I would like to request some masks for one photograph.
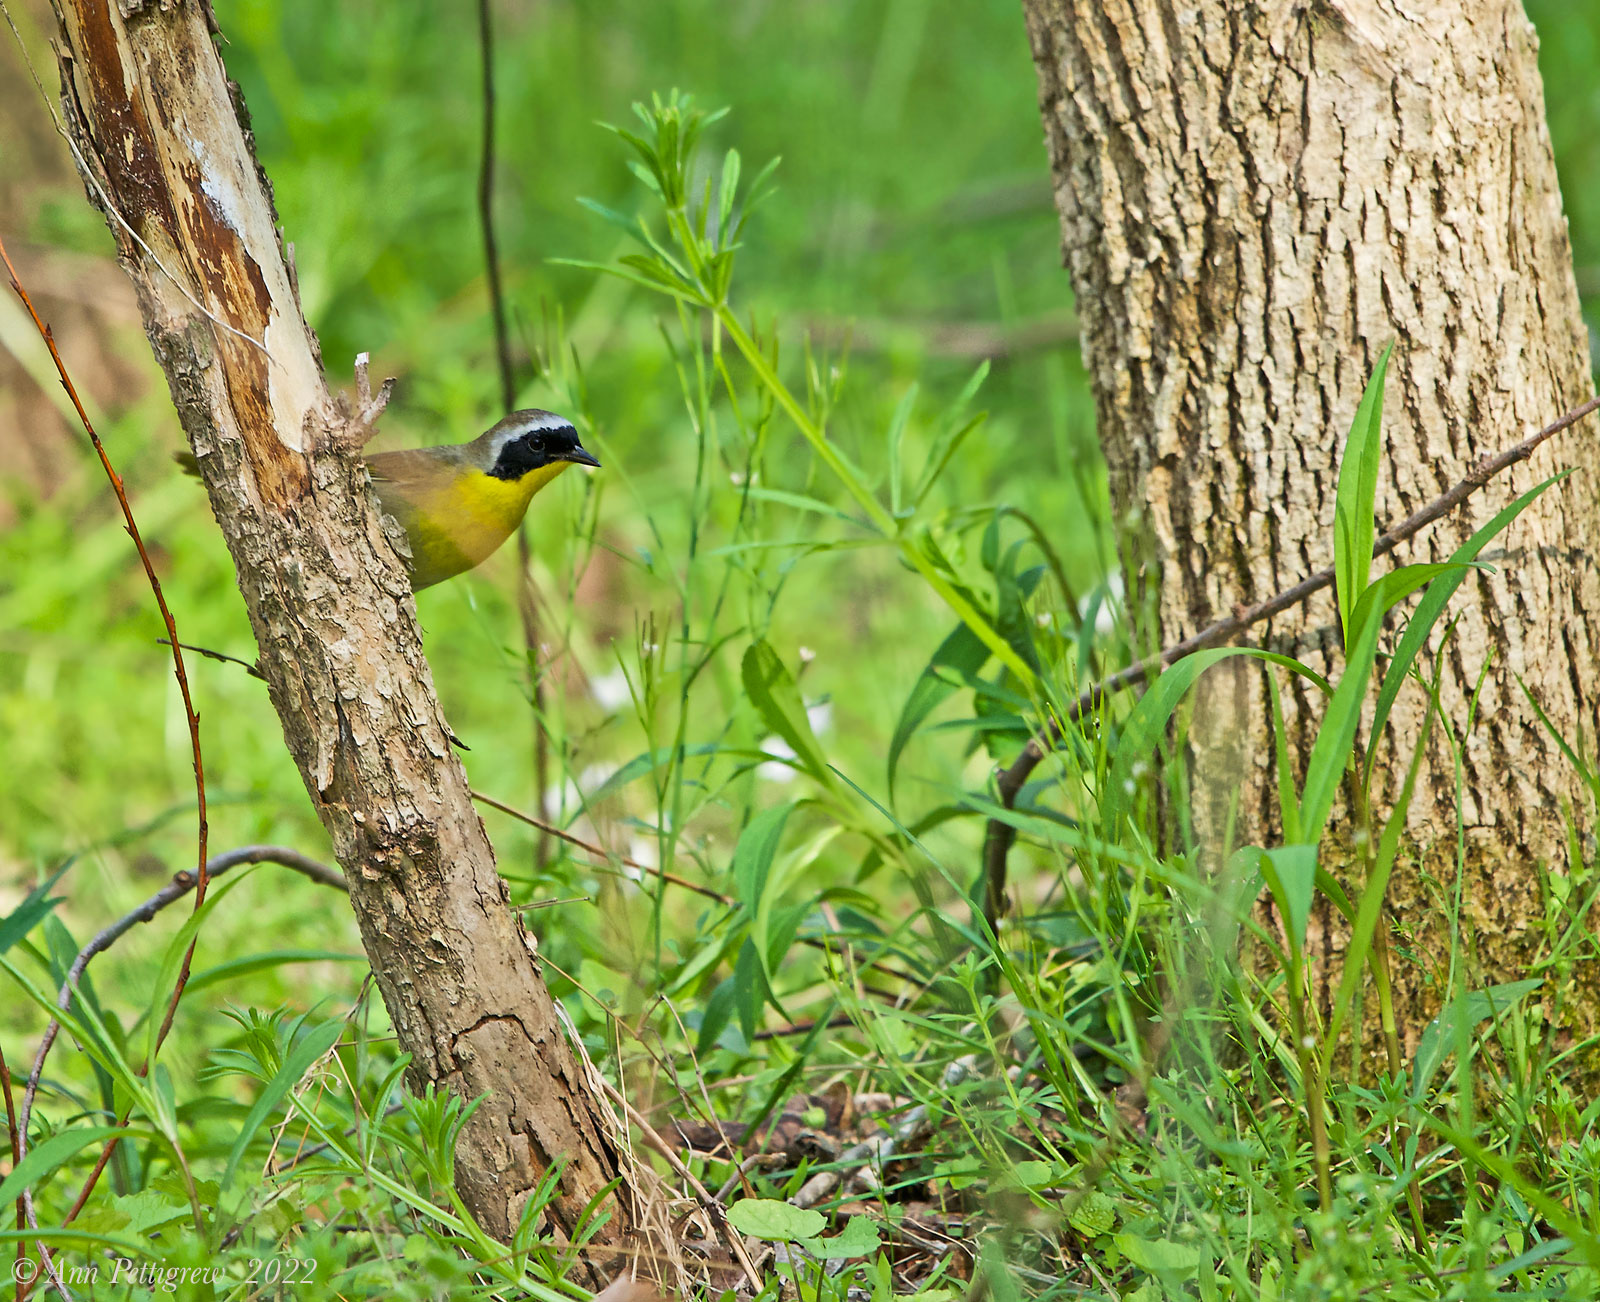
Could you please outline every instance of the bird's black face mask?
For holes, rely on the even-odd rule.
[[[548,428],[532,429],[507,442],[502,449],[494,466],[489,473],[494,477],[515,482],[528,473],[558,461],[564,461],[598,468],[599,462],[581,446],[576,431],[570,424]]]

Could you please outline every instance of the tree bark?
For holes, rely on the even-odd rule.
[[[468,1099],[489,1095],[464,1131],[456,1157],[456,1186],[487,1232],[507,1240],[540,1176],[558,1158],[567,1162],[546,1230],[561,1239],[572,1235],[586,1206],[625,1171],[613,1119],[568,1043],[521,922],[506,906],[507,895],[436,697],[392,520],[381,523],[357,452],[369,431],[325,387],[317,342],[301,313],[265,176],[256,163],[243,104],[221,65],[208,5],[184,0],[57,0],[64,105],[71,139],[92,201],[104,210],[231,554],[260,649],[260,662],[291,753],[343,866],[366,949],[417,1089],[434,1084]],[[611,1217],[593,1241],[607,1259],[628,1248],[635,1221],[627,1189],[599,1204]]]
[[[1386,343],[1396,341],[1387,389],[1378,518],[1392,523],[1435,496],[1479,460],[1571,408],[1590,392],[1588,352],[1543,107],[1534,33],[1516,0],[1402,6],[1390,0],[1024,0],[1063,235],[1130,576],[1146,584],[1165,645],[1330,563],[1337,461],[1363,386]],[[1445,711],[1463,744],[1460,811],[1466,842],[1462,927],[1477,981],[1525,971],[1543,934],[1541,872],[1565,872],[1566,817],[1586,818],[1581,781],[1524,697],[1519,678],[1572,743],[1596,737],[1600,640],[1600,581],[1589,542],[1600,522],[1595,475],[1585,471],[1539,500],[1502,539],[1494,576],[1469,576],[1452,608],[1462,616],[1445,648]],[[1269,718],[1261,672],[1237,661],[1205,679],[1185,759],[1194,775],[1196,829],[1216,848],[1235,809],[1235,845],[1273,835],[1276,817]],[[1441,898],[1454,892],[1457,801],[1453,759],[1438,728],[1406,823],[1414,861],[1390,886],[1398,947],[1424,957],[1397,972],[1397,997],[1413,1038],[1439,1002],[1426,988],[1449,944]],[[1327,671],[1338,666],[1332,593],[1275,624],[1261,639]],[[1405,689],[1382,741],[1380,797],[1394,799],[1424,719],[1424,694]],[[1500,488],[1509,496],[1559,468],[1590,463],[1594,423],[1585,421]],[[1486,503],[1436,527],[1399,560],[1441,560],[1496,508]],[[1303,764],[1321,703],[1297,681],[1284,685],[1289,729]],[[1324,904],[1309,939],[1325,959],[1340,952],[1345,932]],[[1572,1023],[1593,1028],[1600,994],[1594,983],[1566,992]]]

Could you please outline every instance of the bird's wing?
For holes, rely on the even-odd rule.
[[[459,459],[448,454],[455,452],[454,447],[429,449],[411,449],[375,454],[364,459],[374,482],[392,483],[398,486],[435,486],[441,478],[441,472],[454,468],[452,463]]]

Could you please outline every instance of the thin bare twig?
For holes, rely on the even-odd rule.
[[[1013,323],[820,316],[810,317],[804,325],[814,341],[833,349],[846,349],[855,354],[882,354],[894,351],[904,341],[913,341],[931,356],[973,361],[1001,361],[1079,342],[1080,323],[1074,311],[1052,313]]]
[[[597,1076],[606,1091],[639,1129],[646,1140],[667,1162],[677,1175],[686,1182],[757,1293],[765,1286],[753,1264],[738,1232],[729,1222],[724,1208],[680,1159],[676,1152],[639,1112],[609,1081]]]
[[[1086,689],[1060,717],[1051,720],[1043,736],[1031,739],[1014,762],[996,775],[997,794],[1004,809],[1013,809],[1018,794],[1038,763],[1062,741],[1064,726],[1074,723],[1112,694],[1147,681],[1163,669],[1200,650],[1229,641],[1249,627],[1295,607],[1335,582],[1331,566],[1318,572],[1269,599],[1252,606],[1239,606],[1229,615],[1161,651],[1160,655],[1130,666]],[[1529,458],[1543,443],[1600,408],[1600,396],[1593,397],[1497,456],[1486,457],[1454,486],[1375,540],[1374,555],[1386,554],[1459,506],[1501,472]],[[993,931],[1004,908],[1008,852],[1015,839],[1015,829],[1000,817],[988,820],[984,847],[985,917]]]
[[[611,865],[613,860],[638,873],[654,876],[666,883],[683,888],[731,909],[740,908],[740,900],[669,871],[624,856],[610,854],[602,846],[586,841],[550,822],[541,820],[474,789],[470,793],[472,798],[518,820],[546,831],[550,836],[584,850],[596,861],[593,866],[602,870],[615,872]],[[912,974],[875,960],[871,965],[876,971],[914,987],[927,984]],[[799,942],[813,948],[830,949],[829,941],[822,937],[801,937]],[[638,881],[621,872],[623,879]]]
[[[639,873],[653,875],[666,882],[686,889],[731,908],[739,906],[737,900],[712,888],[656,867],[648,865],[626,856],[612,854],[600,845],[587,841],[544,819],[528,814],[474,789],[470,793],[473,799],[535,828],[554,838],[583,850],[600,862],[597,866],[609,866],[613,860]]]

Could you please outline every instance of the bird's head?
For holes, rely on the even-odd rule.
[[[505,418],[483,436],[487,454],[487,473],[496,478],[516,482],[532,472],[561,463],[598,467],[600,462],[582,447],[573,424],[562,416],[544,410],[530,409],[515,412]]]

